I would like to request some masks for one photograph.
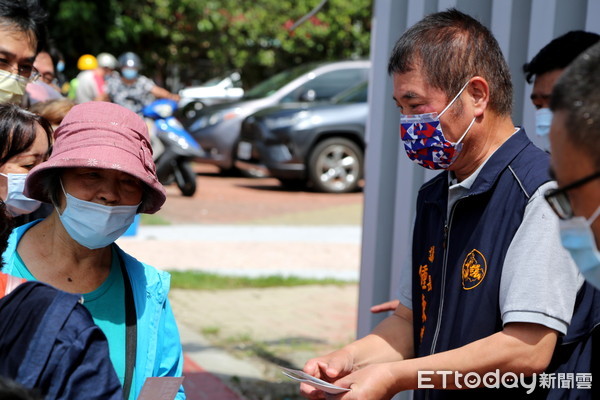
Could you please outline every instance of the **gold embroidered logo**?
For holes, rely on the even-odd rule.
[[[487,270],[487,264],[485,258],[482,253],[475,249],[473,249],[466,257],[462,267],[462,285],[464,290],[470,290],[478,286],[484,280]]]
[[[420,284],[422,290],[421,303],[421,312],[422,326],[420,332],[420,340],[422,342],[425,331],[425,323],[427,319],[428,305],[428,300],[427,302],[429,296],[428,292],[432,292],[432,277],[429,271],[429,264],[424,264],[419,266],[419,270]],[[427,260],[432,263],[435,257],[435,246],[430,246],[430,247],[427,253]]]
[[[423,265],[420,265],[419,270],[420,279],[421,285],[422,290],[426,291],[430,291],[432,290],[432,286],[431,275],[430,275],[428,270],[429,268],[427,264]]]

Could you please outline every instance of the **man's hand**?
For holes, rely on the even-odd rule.
[[[333,398],[341,400],[387,400],[392,398],[398,392],[395,388],[400,376],[394,375],[391,363],[383,363],[381,364],[373,364],[356,371],[334,382],[335,385],[342,387],[350,388],[351,391],[343,393]]]
[[[328,382],[333,382],[351,373],[354,368],[354,362],[350,353],[344,349],[342,349],[321,357],[313,358],[306,363],[303,370],[310,375]],[[302,383],[300,386],[300,392],[302,396],[311,399],[325,399],[325,393],[309,385]]]
[[[395,311],[398,306],[400,302],[396,299],[397,300],[392,300],[379,304],[375,305],[370,308],[371,313],[375,313],[373,314],[380,313],[390,311]]]

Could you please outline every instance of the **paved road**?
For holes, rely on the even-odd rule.
[[[362,193],[339,195],[282,191],[274,179],[223,178],[217,175],[211,166],[198,166],[198,193],[192,198],[181,197],[174,186],[167,188],[168,201],[156,217],[171,224],[156,226],[142,225],[135,236],[118,240],[119,245],[138,258],[163,269],[197,269],[221,273],[250,275],[267,274],[297,275],[314,277],[327,276],[353,280],[358,278],[360,258],[360,226],[362,211]],[[180,327],[186,362],[186,388],[189,400],[204,399],[226,400],[245,399],[296,399],[297,386],[280,375],[276,365],[299,367],[309,358],[334,349],[353,339],[356,327],[357,284],[340,286],[312,286],[308,287],[214,291],[172,290],[170,297]]]
[[[216,173],[217,169],[207,165],[199,165],[196,169],[198,173],[198,190],[192,198],[183,197],[174,185],[167,187],[168,201],[156,215],[174,224],[224,224],[299,225],[349,225],[360,226],[362,221],[362,192],[335,195],[306,191],[291,191],[282,189],[277,180],[272,178],[256,179],[237,177],[221,177]]]
[[[264,226],[240,225],[170,225],[168,226],[141,226],[136,236],[118,240],[119,245],[130,254],[159,268],[166,270],[198,270],[229,275],[260,276],[270,275],[297,276],[311,278],[332,278],[358,281],[359,270],[361,230],[358,226]]]

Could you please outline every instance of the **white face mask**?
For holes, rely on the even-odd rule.
[[[580,216],[572,218],[568,220],[559,220],[561,241],[564,248],[568,250],[586,280],[596,287],[600,289],[600,252],[597,247],[591,225],[600,214],[600,205],[589,219]]]
[[[126,206],[107,206],[79,199],[65,192],[63,187],[63,192],[66,197],[66,206],[62,213],[57,210],[60,219],[65,229],[70,236],[81,245],[90,249],[97,249],[105,247],[109,245],[119,238],[128,228],[133,222],[138,209],[140,205]]]
[[[10,173],[8,174],[0,174],[1,175],[7,177],[7,193],[6,198],[4,201],[8,210],[12,217],[28,214],[40,208],[41,202],[37,200],[28,198],[23,194],[26,178],[28,174],[24,173]]]
[[[2,70],[0,70],[0,103],[9,103],[18,104],[21,102],[22,98],[25,93],[28,80],[18,75]]]

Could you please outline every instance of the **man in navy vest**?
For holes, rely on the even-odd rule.
[[[400,134],[408,157],[423,167],[444,171],[421,187],[417,200],[417,212],[413,234],[412,262],[401,275],[400,303],[395,312],[365,337],[325,356],[309,360],[304,367],[304,372],[351,390],[335,397],[341,399],[388,399],[402,390],[415,390],[415,399],[505,399],[527,393],[527,398],[548,398],[566,376],[573,398],[591,397],[589,368],[579,369],[579,351],[588,352],[586,334],[572,334],[568,343],[563,342],[571,323],[587,320],[573,315],[588,298],[585,284],[572,259],[560,243],[558,219],[544,199],[544,193],[556,186],[549,175],[549,155],[531,143],[523,129],[515,126],[511,119],[512,85],[508,67],[497,42],[488,29],[469,16],[452,9],[428,16],[406,31],[397,42],[390,58],[388,69],[393,78],[394,98],[400,112]],[[310,398],[326,398],[323,392],[303,383],[300,388],[303,395]],[[582,374],[576,383],[575,371]]]

